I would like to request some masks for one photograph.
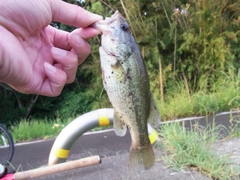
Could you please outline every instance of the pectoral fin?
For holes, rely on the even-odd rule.
[[[160,114],[157,106],[153,97],[152,93],[151,92],[150,106],[150,110],[148,118],[148,122],[154,127],[158,126],[160,122]]]
[[[114,112],[114,115],[113,124],[115,132],[117,136],[124,136],[126,134],[127,128],[126,124],[125,124],[119,114],[119,112],[118,114],[115,110]]]

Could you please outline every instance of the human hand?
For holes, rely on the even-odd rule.
[[[100,33],[98,30],[88,27],[91,24],[102,19],[99,15],[93,14],[77,6],[66,3],[61,0],[23,0],[19,1],[11,0],[1,0],[0,5],[0,82],[6,83],[18,91],[30,94],[38,94],[48,96],[56,96],[60,94],[65,84],[70,83],[74,81],[77,68],[89,54],[91,49],[87,40]],[[55,21],[82,28],[77,29],[70,33],[48,26],[53,21]]]

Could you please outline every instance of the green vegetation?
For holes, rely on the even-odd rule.
[[[92,12],[100,14],[104,17],[111,16],[117,8],[127,20],[129,24],[141,51],[149,73],[151,88],[160,110],[163,122],[181,117],[207,115],[223,111],[227,111],[240,108],[240,50],[239,46],[240,36],[240,0],[163,0],[159,1],[139,0],[92,0],[86,1],[64,0],[80,6]],[[92,48],[91,54],[79,68],[75,80],[72,84],[66,85],[61,95],[53,98],[33,95],[25,95],[17,92],[6,85],[0,83],[0,122],[12,128],[13,137],[19,141],[51,137],[59,133],[62,127],[76,117],[84,113],[98,108],[111,107],[102,85],[101,72],[99,62],[99,55],[98,51],[100,39],[96,37],[90,41]],[[162,133],[164,140],[164,150],[170,154],[166,158],[175,169],[186,168],[196,168],[214,179],[227,179],[237,173],[227,167],[224,159],[217,159],[207,150],[207,144],[214,142],[217,138],[215,134],[218,128],[205,130],[201,128],[187,131],[178,125],[169,126],[164,124]],[[68,31],[75,29],[58,22],[57,26]],[[231,137],[240,134],[238,131],[231,131]],[[58,128],[54,124],[60,125]]]
[[[13,137],[15,143],[22,142],[37,140],[41,139],[47,139],[55,137],[59,135],[62,129],[66,126],[73,120],[72,118],[68,118],[63,121],[58,119],[59,120],[54,120],[50,121],[48,120],[35,119],[29,122],[25,120],[23,120],[19,123],[10,127],[10,130]],[[89,130],[92,131],[97,131],[105,129],[112,128],[111,126],[106,126],[104,127],[97,127],[93,129]]]
[[[210,91],[203,86],[201,90],[191,93],[190,94],[189,89],[188,82],[184,81],[184,80],[176,82],[171,86],[171,90],[166,93],[165,97],[166,101],[164,103],[160,103],[160,107],[161,115],[163,120],[174,119],[181,117],[188,117],[194,115],[194,116],[209,115],[219,112],[234,109],[238,109],[240,104],[240,70],[237,75],[233,75],[233,70],[229,70],[229,73],[225,73],[225,77],[217,82],[215,82]]]
[[[63,127],[67,125],[69,123],[67,122],[63,123],[59,121],[52,121],[36,120],[29,122],[23,120],[17,125],[12,127],[12,131],[11,131],[14,141],[17,142],[27,141],[41,139],[46,139],[57,136],[59,134]]]
[[[215,142],[219,139],[219,132],[221,129],[221,127],[209,127],[205,128],[197,126],[190,130],[186,130],[180,123],[173,123],[169,124],[164,124],[161,128],[160,134],[164,137],[161,140],[161,144],[162,148],[166,155],[163,159],[174,169],[179,170],[188,168],[199,171],[211,178],[217,180],[225,180],[237,178],[240,173],[240,169],[230,163],[228,157],[220,157],[211,150],[210,145]]]
[[[146,0],[116,0],[86,1],[64,0],[80,6],[92,12],[100,14],[105,17],[113,14],[114,10],[118,9],[127,20],[138,43],[148,69],[152,91],[157,101],[162,115],[162,119],[165,120],[186,116],[211,114],[216,112],[239,108],[239,84],[240,52],[239,48],[240,22],[240,2],[237,0],[203,0],[199,1],[193,0],[150,1]],[[69,117],[73,118],[91,110],[103,107],[111,107],[102,85],[98,48],[100,39],[97,37],[91,40],[92,52],[85,62],[79,67],[75,81],[71,84],[66,86],[60,96],[52,98],[33,95],[25,95],[17,92],[4,84],[0,83],[0,122],[10,126],[14,124],[19,123],[24,119],[29,122],[39,119],[50,121],[53,119],[59,119],[64,120]],[[71,31],[75,28],[59,23],[56,25],[63,30]]]

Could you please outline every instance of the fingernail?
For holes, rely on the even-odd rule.
[[[91,14],[95,17],[93,18],[97,20],[102,20],[104,18],[102,16],[94,13]]]
[[[47,71],[51,73],[55,73],[57,71],[56,67],[55,67],[50,64],[46,62],[45,61],[44,66],[47,70]]]
[[[74,38],[78,46],[82,46],[85,42],[84,43],[84,39],[83,39],[77,34],[73,35],[76,36]]]
[[[58,48],[52,47],[52,49],[51,50],[53,55],[57,57],[61,57],[59,58],[66,56],[66,51]]]

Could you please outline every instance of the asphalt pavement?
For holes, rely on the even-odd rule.
[[[154,167],[148,170],[137,173],[131,173],[128,169],[128,155],[131,142],[129,133],[124,137],[116,137],[114,130],[97,133],[84,135],[77,140],[71,149],[68,161],[74,160],[94,155],[99,155],[103,158],[101,164],[60,173],[46,176],[35,179],[44,180],[71,180],[75,179],[88,180],[122,180],[120,179],[129,180],[154,180],[159,179],[168,180],[182,180],[180,179],[189,180],[196,179],[201,180],[205,180],[209,179],[200,173],[187,170],[181,171],[176,171],[170,168],[161,160],[162,152],[155,149],[156,159]],[[17,145],[15,155],[13,161],[12,161],[15,166],[21,165],[22,171],[41,167],[47,164],[48,156],[52,145],[55,139],[51,140],[35,142],[35,143]]]
[[[160,150],[155,148],[156,160],[154,167],[148,170],[136,173],[129,172],[128,167],[128,161],[129,149],[131,144],[129,132],[125,137],[117,137],[112,129],[102,132],[86,134],[82,136],[76,141],[71,149],[68,161],[74,160],[95,155],[100,155],[102,158],[102,164],[91,166],[51,175],[46,176],[36,179],[43,180],[73,180],[77,179],[86,180],[141,180],[154,180],[158,179],[163,180],[207,180],[211,179],[196,171],[186,170],[177,171],[171,168],[162,160],[163,154]],[[21,170],[23,171],[31,169],[38,168],[47,164],[49,153],[55,139],[49,139],[51,140],[40,141],[29,143],[20,144],[16,145],[15,155],[12,162],[15,167],[21,166]],[[240,158],[240,139],[235,138],[218,142],[210,147],[217,153],[215,154],[227,156],[232,160],[231,162],[237,166],[239,166]],[[208,118],[207,122],[210,123],[214,120],[218,123],[228,125],[229,119],[232,117],[226,113],[214,118]],[[206,119],[202,118],[197,118],[196,122],[191,119],[180,120],[185,121],[186,125],[190,124],[206,122]],[[239,113],[235,114],[239,116]]]

